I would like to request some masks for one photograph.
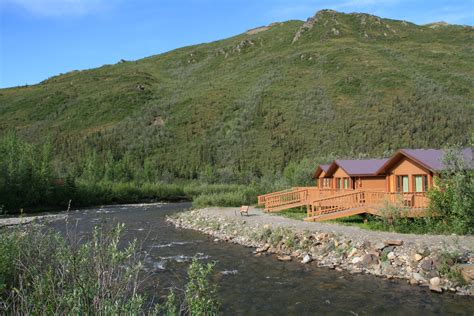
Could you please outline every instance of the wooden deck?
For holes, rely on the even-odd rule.
[[[381,216],[421,217],[426,215],[429,204],[429,200],[424,193],[407,192],[405,193],[397,193],[363,190],[350,190],[320,189],[313,187],[298,187],[287,190],[268,194],[259,197],[259,205],[265,205],[265,212],[276,212],[297,207],[306,206],[307,210],[307,216],[306,221],[322,221],[366,213]],[[389,210],[391,205],[395,207],[393,209],[397,210],[398,214],[390,214]]]

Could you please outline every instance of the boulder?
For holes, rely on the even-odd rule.
[[[473,283],[474,281],[474,264],[461,264],[463,265],[459,265],[459,270],[466,281],[467,282]]]
[[[335,246],[333,242],[331,241],[330,241],[324,245],[322,249],[322,253],[324,254],[329,252],[335,249]]]
[[[423,259],[423,256],[417,253],[413,256],[413,261],[418,262]]]
[[[376,247],[374,248],[378,250],[382,250],[386,247],[385,243],[381,242],[377,242],[379,243],[376,243],[374,247]]]
[[[427,247],[420,247],[417,251],[417,253],[423,256],[424,257],[425,257],[429,256],[431,252],[429,248]]]
[[[432,278],[439,277],[439,272],[436,270],[434,269],[432,270],[427,273],[427,277]]]
[[[380,253],[376,250],[372,249],[368,251],[367,252],[367,253],[375,256],[378,258],[380,257]]]
[[[436,287],[440,286],[441,281],[439,277],[434,277],[430,279],[430,285]]]
[[[351,264],[357,264],[363,260],[359,257],[354,257],[351,262],[353,263]]]
[[[387,240],[383,243],[385,243],[385,245],[390,246],[399,246],[403,245],[403,240]]]
[[[271,247],[270,246],[268,243],[263,246],[259,248],[257,248],[255,252],[258,253],[264,252],[269,251],[267,250]]]
[[[416,272],[412,274],[413,279],[414,279],[418,282],[424,282],[426,281],[424,277],[419,273],[416,273]]]
[[[347,257],[350,258],[354,256],[357,252],[358,251],[357,248],[352,248]]]
[[[427,272],[431,271],[433,267],[433,260],[430,259],[430,258],[425,258],[421,263],[420,265],[421,269],[422,269]]]
[[[373,265],[378,263],[378,257],[372,254],[367,254],[363,256],[362,260],[362,264],[365,266]]]
[[[386,255],[394,250],[396,248],[393,246],[389,246],[385,247],[382,251],[382,255]]]
[[[443,289],[438,285],[439,286],[434,286],[430,284],[429,287],[430,290],[434,292],[441,293],[443,292]]]
[[[397,274],[397,273],[396,269],[393,266],[389,265],[385,265],[383,269],[383,273],[389,278],[393,277],[393,275]]]
[[[409,280],[409,284],[412,285],[418,285],[418,281],[414,278],[412,278]]]
[[[312,257],[308,254],[307,254],[302,258],[304,259],[300,262],[304,264],[311,262],[312,261]]]
[[[278,260],[283,262],[287,262],[292,260],[292,257],[288,255],[284,255],[286,256],[277,256],[277,258]]]
[[[393,260],[397,257],[394,252],[390,252],[387,254],[387,258],[390,260]]]

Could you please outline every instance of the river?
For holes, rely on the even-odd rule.
[[[253,249],[223,242],[217,242],[202,233],[189,230],[177,229],[165,221],[166,216],[189,208],[191,203],[174,203],[170,204],[122,205],[73,211],[69,217],[69,222],[76,224],[79,231],[86,233],[91,231],[95,225],[105,222],[111,225],[118,222],[126,224],[125,240],[137,239],[146,255],[145,266],[151,275],[146,288],[148,294],[158,297],[164,294],[161,289],[173,286],[182,288],[185,281],[186,269],[192,257],[196,257],[203,262],[216,261],[214,277],[219,286],[218,294],[224,314],[239,315],[384,315],[474,315],[474,298],[432,293],[428,289],[408,285],[405,281],[379,279],[369,275],[353,275],[323,268],[319,268],[312,264],[303,265],[297,262],[278,262],[274,256],[255,257],[252,253]],[[64,230],[65,225],[64,221],[56,221],[49,225],[58,230]]]

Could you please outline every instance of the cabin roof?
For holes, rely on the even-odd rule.
[[[322,164],[318,166],[313,176],[313,178],[318,178],[322,172],[328,173],[327,172],[330,165],[328,164]]]
[[[327,175],[330,176],[337,170],[337,167],[339,167],[345,171],[349,176],[373,176],[377,175],[377,171],[380,167],[386,163],[388,159],[365,159],[363,160],[335,160],[330,166],[327,171]]]
[[[441,149],[400,149],[385,163],[376,171],[379,173],[385,172],[396,163],[404,156],[411,159],[422,166],[430,171],[435,172],[441,171],[447,168],[443,161],[445,151]],[[463,148],[462,151],[462,156],[466,167],[470,169],[473,168],[473,155],[472,148]]]

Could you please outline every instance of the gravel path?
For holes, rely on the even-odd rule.
[[[372,231],[353,226],[347,226],[333,223],[321,222],[306,222],[288,218],[272,214],[265,213],[260,209],[250,207],[249,216],[240,216],[238,212],[239,208],[230,208],[214,207],[200,210],[204,215],[245,221],[250,224],[256,224],[263,225],[268,224],[274,227],[280,226],[285,227],[292,228],[298,231],[325,232],[343,235],[354,240],[367,241],[373,242],[380,240],[382,241],[395,239],[402,240],[408,245],[413,244],[442,249],[457,249],[461,248],[474,252],[474,236],[440,235],[427,235],[405,234],[386,232]]]

